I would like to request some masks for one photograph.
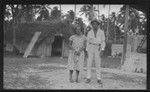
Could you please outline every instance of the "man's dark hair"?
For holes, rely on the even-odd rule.
[[[99,26],[100,24],[98,20],[92,20],[91,22],[91,26],[95,21]]]

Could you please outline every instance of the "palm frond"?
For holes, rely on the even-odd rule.
[[[47,5],[45,7],[51,10],[53,9]]]
[[[84,14],[83,12],[80,16]]]

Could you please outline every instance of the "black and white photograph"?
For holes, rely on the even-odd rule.
[[[78,89],[91,90],[147,90],[147,21],[147,7],[139,4],[78,4],[46,4],[6,4],[4,10],[3,31],[4,35],[3,40],[3,89],[7,89],[24,90],[28,89],[35,90],[60,90],[71,89],[80,90]]]

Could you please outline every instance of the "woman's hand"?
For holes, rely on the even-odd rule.
[[[75,51],[75,53],[74,54],[78,56],[80,55],[80,51]]]
[[[77,64],[78,62],[78,56],[76,56],[74,60],[74,63]]]
[[[71,50],[75,50],[74,49],[72,46],[72,41],[69,41],[69,47]]]
[[[70,49],[72,50],[76,50],[71,46]]]

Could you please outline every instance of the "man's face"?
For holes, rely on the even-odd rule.
[[[93,22],[92,25],[93,28],[96,29],[98,28],[98,23],[97,22]]]

